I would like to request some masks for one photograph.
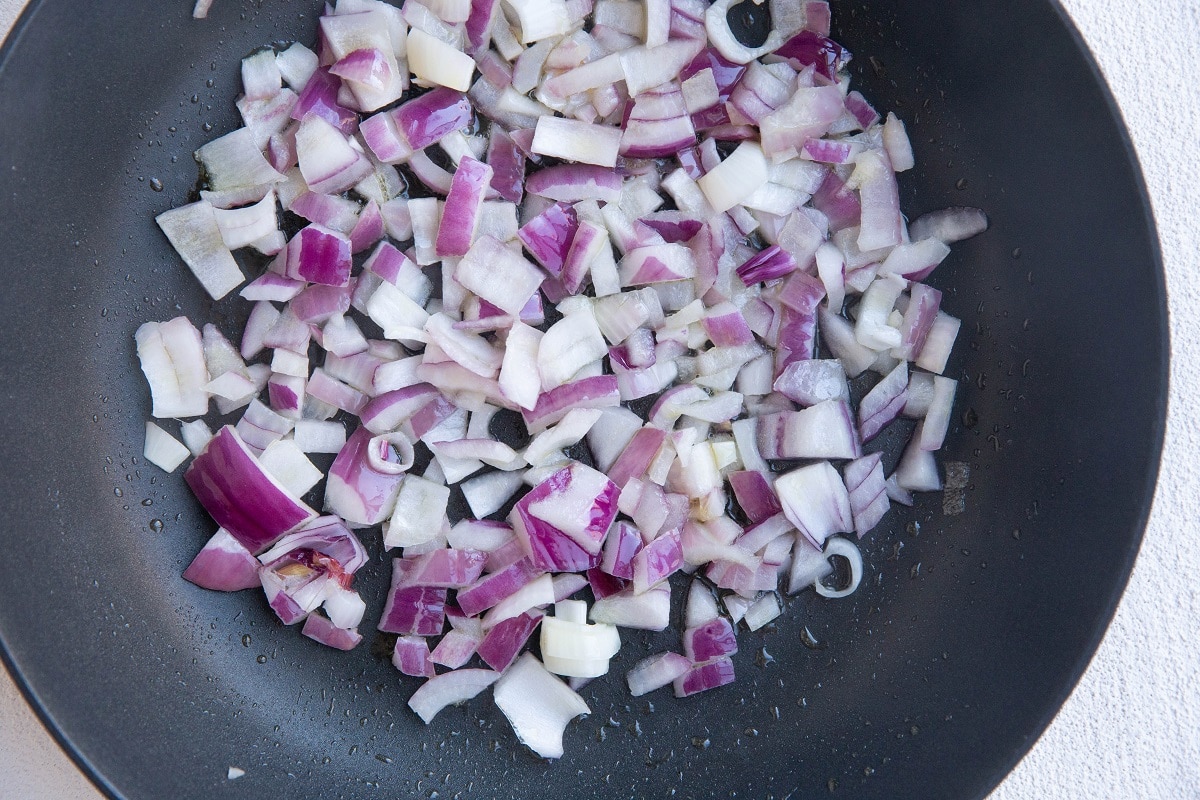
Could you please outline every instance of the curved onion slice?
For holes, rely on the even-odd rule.
[[[408,705],[427,725],[445,707],[465,702],[475,697],[501,677],[500,673],[491,670],[479,669],[459,669],[430,678],[409,698]]]
[[[824,554],[826,559],[836,556],[844,557],[849,565],[850,574],[849,580],[845,586],[835,589],[828,588],[820,578],[815,579],[814,586],[817,593],[826,598],[840,598],[852,594],[857,588],[862,579],[863,565],[861,554],[857,546],[847,539],[840,537],[832,537],[826,543]]]
[[[519,739],[533,751],[544,758],[560,758],[563,754],[563,734],[568,723],[577,716],[589,714],[590,709],[580,696],[544,668],[531,653],[526,653],[496,682],[494,693],[495,702],[511,724]]]

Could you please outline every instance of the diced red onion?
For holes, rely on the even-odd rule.
[[[542,618],[541,612],[533,613],[528,612],[499,622],[488,631],[477,650],[480,659],[499,673],[507,670],[520,653]]]
[[[338,650],[348,651],[360,644],[363,638],[356,630],[339,628],[324,616],[318,613],[311,613],[306,618],[301,631],[303,635],[320,643]]]
[[[733,662],[729,657],[723,657],[700,664],[693,664],[689,670],[674,681],[674,689],[676,697],[685,697],[732,683],[735,678]]]
[[[219,529],[195,557],[182,574],[185,579],[205,589],[221,591],[235,591],[259,586],[258,570],[261,564],[242,543],[225,529]]]

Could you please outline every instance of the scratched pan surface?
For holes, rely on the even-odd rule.
[[[914,511],[894,511],[864,545],[870,578],[852,599],[825,603],[806,592],[769,630],[741,634],[735,686],[677,702],[665,692],[631,702],[618,676],[649,646],[677,646],[672,634],[627,637],[612,678],[585,687],[593,715],[569,726],[566,757],[553,765],[530,757],[486,696],[423,725],[404,706],[415,686],[369,646],[341,655],[278,625],[257,597],[203,592],[178,576],[212,528],[181,482],[137,461],[150,401],[135,362],[131,335],[140,322],[185,314],[234,326],[238,302],[210,303],[172,254],[151,217],[184,201],[195,182],[194,148],[233,126],[239,57],[272,39],[314,40],[316,3],[220,0],[204,23],[189,19],[190,2],[34,0],[0,61],[0,342],[6,418],[0,444],[3,556],[0,560],[0,638],[5,662],[48,727],[105,794],[130,800],[240,797],[780,797],[977,798],[999,782],[1049,722],[1093,653],[1128,577],[1149,509],[1163,432],[1167,354],[1163,278],[1144,187],[1111,99],[1063,13],[1045,1],[835,3],[837,33],[856,55],[854,72],[868,98],[908,119],[920,166],[902,177],[903,206],[911,215],[955,203],[986,208],[991,231],[959,247],[933,279],[965,326],[949,371],[961,387],[945,459],[969,466],[962,513],[946,515],[942,495],[923,496]],[[372,630],[384,588],[386,562],[372,541],[373,566],[362,576]],[[241,781],[225,781],[229,765],[247,770]],[[820,647],[801,643],[805,625]]]

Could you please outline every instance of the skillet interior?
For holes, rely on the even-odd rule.
[[[864,545],[872,580],[845,602],[800,596],[774,630],[741,635],[735,687],[680,702],[664,694],[630,703],[620,680],[597,681],[582,692],[595,713],[568,728],[566,759],[550,766],[524,752],[487,698],[444,713],[427,730],[404,706],[413,687],[379,654],[331,652],[278,625],[261,602],[200,591],[177,576],[213,528],[176,476],[137,463],[149,401],[133,355],[132,332],[142,321],[178,315],[217,320],[232,334],[238,304],[208,302],[152,223],[153,214],[184,201],[197,175],[189,153],[205,140],[236,125],[237,58],[271,39],[312,40],[318,4],[219,1],[205,23],[153,0],[108,4],[60,0],[34,4],[5,49],[0,77],[0,237],[7,280],[0,323],[9,423],[1,441],[5,555],[0,561],[0,637],[6,662],[43,718],[93,779],[115,798],[269,797],[281,790],[314,796],[581,796],[795,796],[978,798],[999,781],[1047,724],[1091,657],[1125,583],[1148,514],[1164,425],[1167,355],[1163,279],[1146,197],[1125,133],[1093,65],[1058,8],[1040,0],[975,3],[835,2],[835,23],[866,97],[908,119],[919,167],[902,178],[902,204],[911,215],[952,204],[983,206],[993,222],[990,232],[958,247],[933,280],[965,327],[949,373],[963,381],[945,459],[971,467],[964,513],[946,517],[940,496],[923,497],[913,513],[893,512]],[[372,613],[380,607],[386,559],[376,557],[360,581]],[[634,635],[613,667],[618,676],[644,651]],[[804,625],[822,642],[819,650],[800,644]],[[248,771],[235,785],[224,780],[230,764]]]

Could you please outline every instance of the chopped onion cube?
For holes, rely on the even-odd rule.
[[[615,167],[622,136],[620,129],[604,125],[591,124],[575,120],[543,115],[538,119],[531,150],[538,154],[606,167]]]
[[[471,57],[440,40],[419,29],[414,28],[408,34],[408,65],[417,79],[431,85],[438,85],[464,92],[469,89],[476,64]]]
[[[143,454],[147,461],[154,464],[169,473],[178,468],[191,454],[188,448],[157,425],[147,420],[145,428],[146,432]]]

